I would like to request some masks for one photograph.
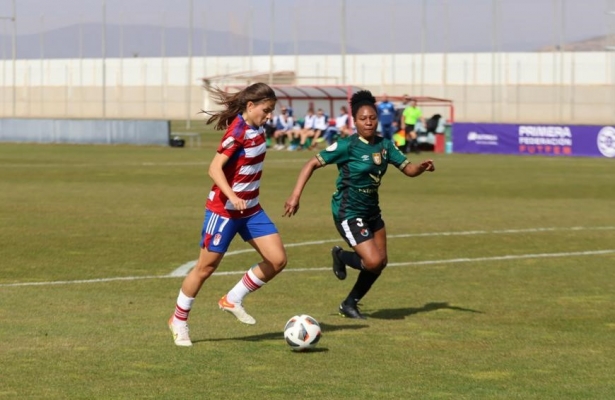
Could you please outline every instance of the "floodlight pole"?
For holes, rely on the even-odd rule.
[[[103,0],[102,3],[102,118],[106,120],[106,0]]]
[[[421,8],[421,72],[420,77],[421,81],[420,86],[420,94],[424,96],[425,74],[425,59],[426,43],[427,29],[427,25],[426,18],[427,20],[426,12],[427,4],[426,0],[423,0]]]
[[[341,84],[344,85],[346,84],[346,0],[341,0]]]
[[[271,0],[270,5],[271,10],[270,35],[270,39],[269,70],[269,85],[273,85],[273,69],[274,65],[273,61],[274,47],[274,33],[275,17],[275,13],[274,0]]]
[[[191,102],[192,67],[193,49],[193,32],[194,28],[193,19],[193,0],[190,0],[189,5],[189,27],[188,50],[187,90],[186,97],[186,128],[190,130],[191,124],[190,112]]]
[[[392,16],[393,21],[390,25],[390,33],[391,55],[391,86],[394,86],[396,82],[396,77],[395,73],[396,65],[396,52],[395,31],[396,27],[395,20],[395,12]],[[395,2],[393,0],[392,9],[395,9]]]
[[[249,41],[248,45],[249,49],[249,68],[250,74],[252,74],[253,68],[254,46],[253,48],[254,40],[254,10],[252,5],[250,8],[249,14],[248,33]]]
[[[39,36],[40,54],[40,74],[41,106],[41,114],[44,115],[45,110],[44,101],[45,103],[44,88],[44,60],[45,54],[44,37],[44,33],[45,19],[44,15],[41,15],[40,20],[41,27],[41,31]]]
[[[80,85],[79,85],[81,93],[81,96],[83,96],[83,17],[81,14],[79,24],[79,39],[78,43],[79,51],[79,67]]]
[[[13,99],[12,107],[12,111],[14,118],[16,115],[16,0],[12,0],[12,12],[13,10],[12,19],[13,24],[12,37],[12,78],[13,82],[12,93],[12,101]]]
[[[8,20],[12,21],[13,25],[12,30],[12,114],[14,118],[16,115],[16,1],[12,0],[12,15],[9,17],[0,17],[0,20]]]
[[[607,38],[607,45],[605,49],[612,52],[610,59],[611,59],[611,81],[612,93],[613,105],[615,108],[615,33],[612,27],[615,25],[615,21],[612,19],[610,23],[608,23]],[[606,11],[608,16],[615,19],[615,10]],[[615,123],[615,120],[612,122]]]
[[[496,58],[496,53],[498,50],[497,36],[498,28],[498,0],[492,0],[492,46],[491,69],[491,116],[492,122],[496,122],[496,75],[497,71]]]

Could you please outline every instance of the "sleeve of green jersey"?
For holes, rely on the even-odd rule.
[[[386,141],[387,146],[387,150],[389,154],[389,163],[401,170],[403,170],[409,162],[404,154],[394,145],[392,141]]]
[[[332,144],[317,154],[316,157],[322,165],[333,164],[337,164],[342,163],[348,161],[348,140],[339,140]]]

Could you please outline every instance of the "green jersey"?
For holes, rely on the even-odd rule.
[[[331,205],[334,220],[338,222],[353,218],[362,218],[367,220],[380,214],[378,190],[383,176],[386,172],[389,163],[402,171],[409,162],[401,151],[389,140],[378,136],[372,145],[357,134],[341,139],[315,155],[322,165],[337,164],[339,175],[336,182],[336,191],[333,195]]]

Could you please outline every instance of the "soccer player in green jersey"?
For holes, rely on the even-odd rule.
[[[417,165],[411,164],[393,142],[376,134],[378,119],[375,99],[371,92],[363,90],[354,94],[351,99],[351,110],[358,133],[337,141],[306,162],[299,174],[294,190],[286,202],[284,216],[293,216],[299,209],[301,195],[314,170],[330,164],[336,164],[340,173],[335,184],[337,189],[332,198],[331,207],[335,226],[342,237],[354,251],[346,251],[338,246],[332,248],[333,272],[340,281],[346,278],[346,266],[359,270],[357,281],[347,297],[340,305],[339,314],[345,317],[362,319],[366,318],[357,307],[358,301],[365,296],[386,266],[388,259],[385,223],[382,219],[379,204],[378,188],[389,164],[395,167],[409,177],[416,177],[426,171],[434,171],[433,160],[427,160]]]

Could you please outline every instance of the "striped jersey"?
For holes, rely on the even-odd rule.
[[[250,216],[262,209],[259,203],[259,190],[263,164],[266,152],[266,141],[263,127],[255,128],[247,124],[241,115],[238,115],[227,129],[216,152],[229,156],[229,159],[222,169],[226,178],[233,191],[242,199],[246,200],[247,209],[242,212],[237,211],[229,199],[225,196],[217,185],[213,184],[206,203],[206,208],[211,211],[224,217],[237,218],[242,218]]]

